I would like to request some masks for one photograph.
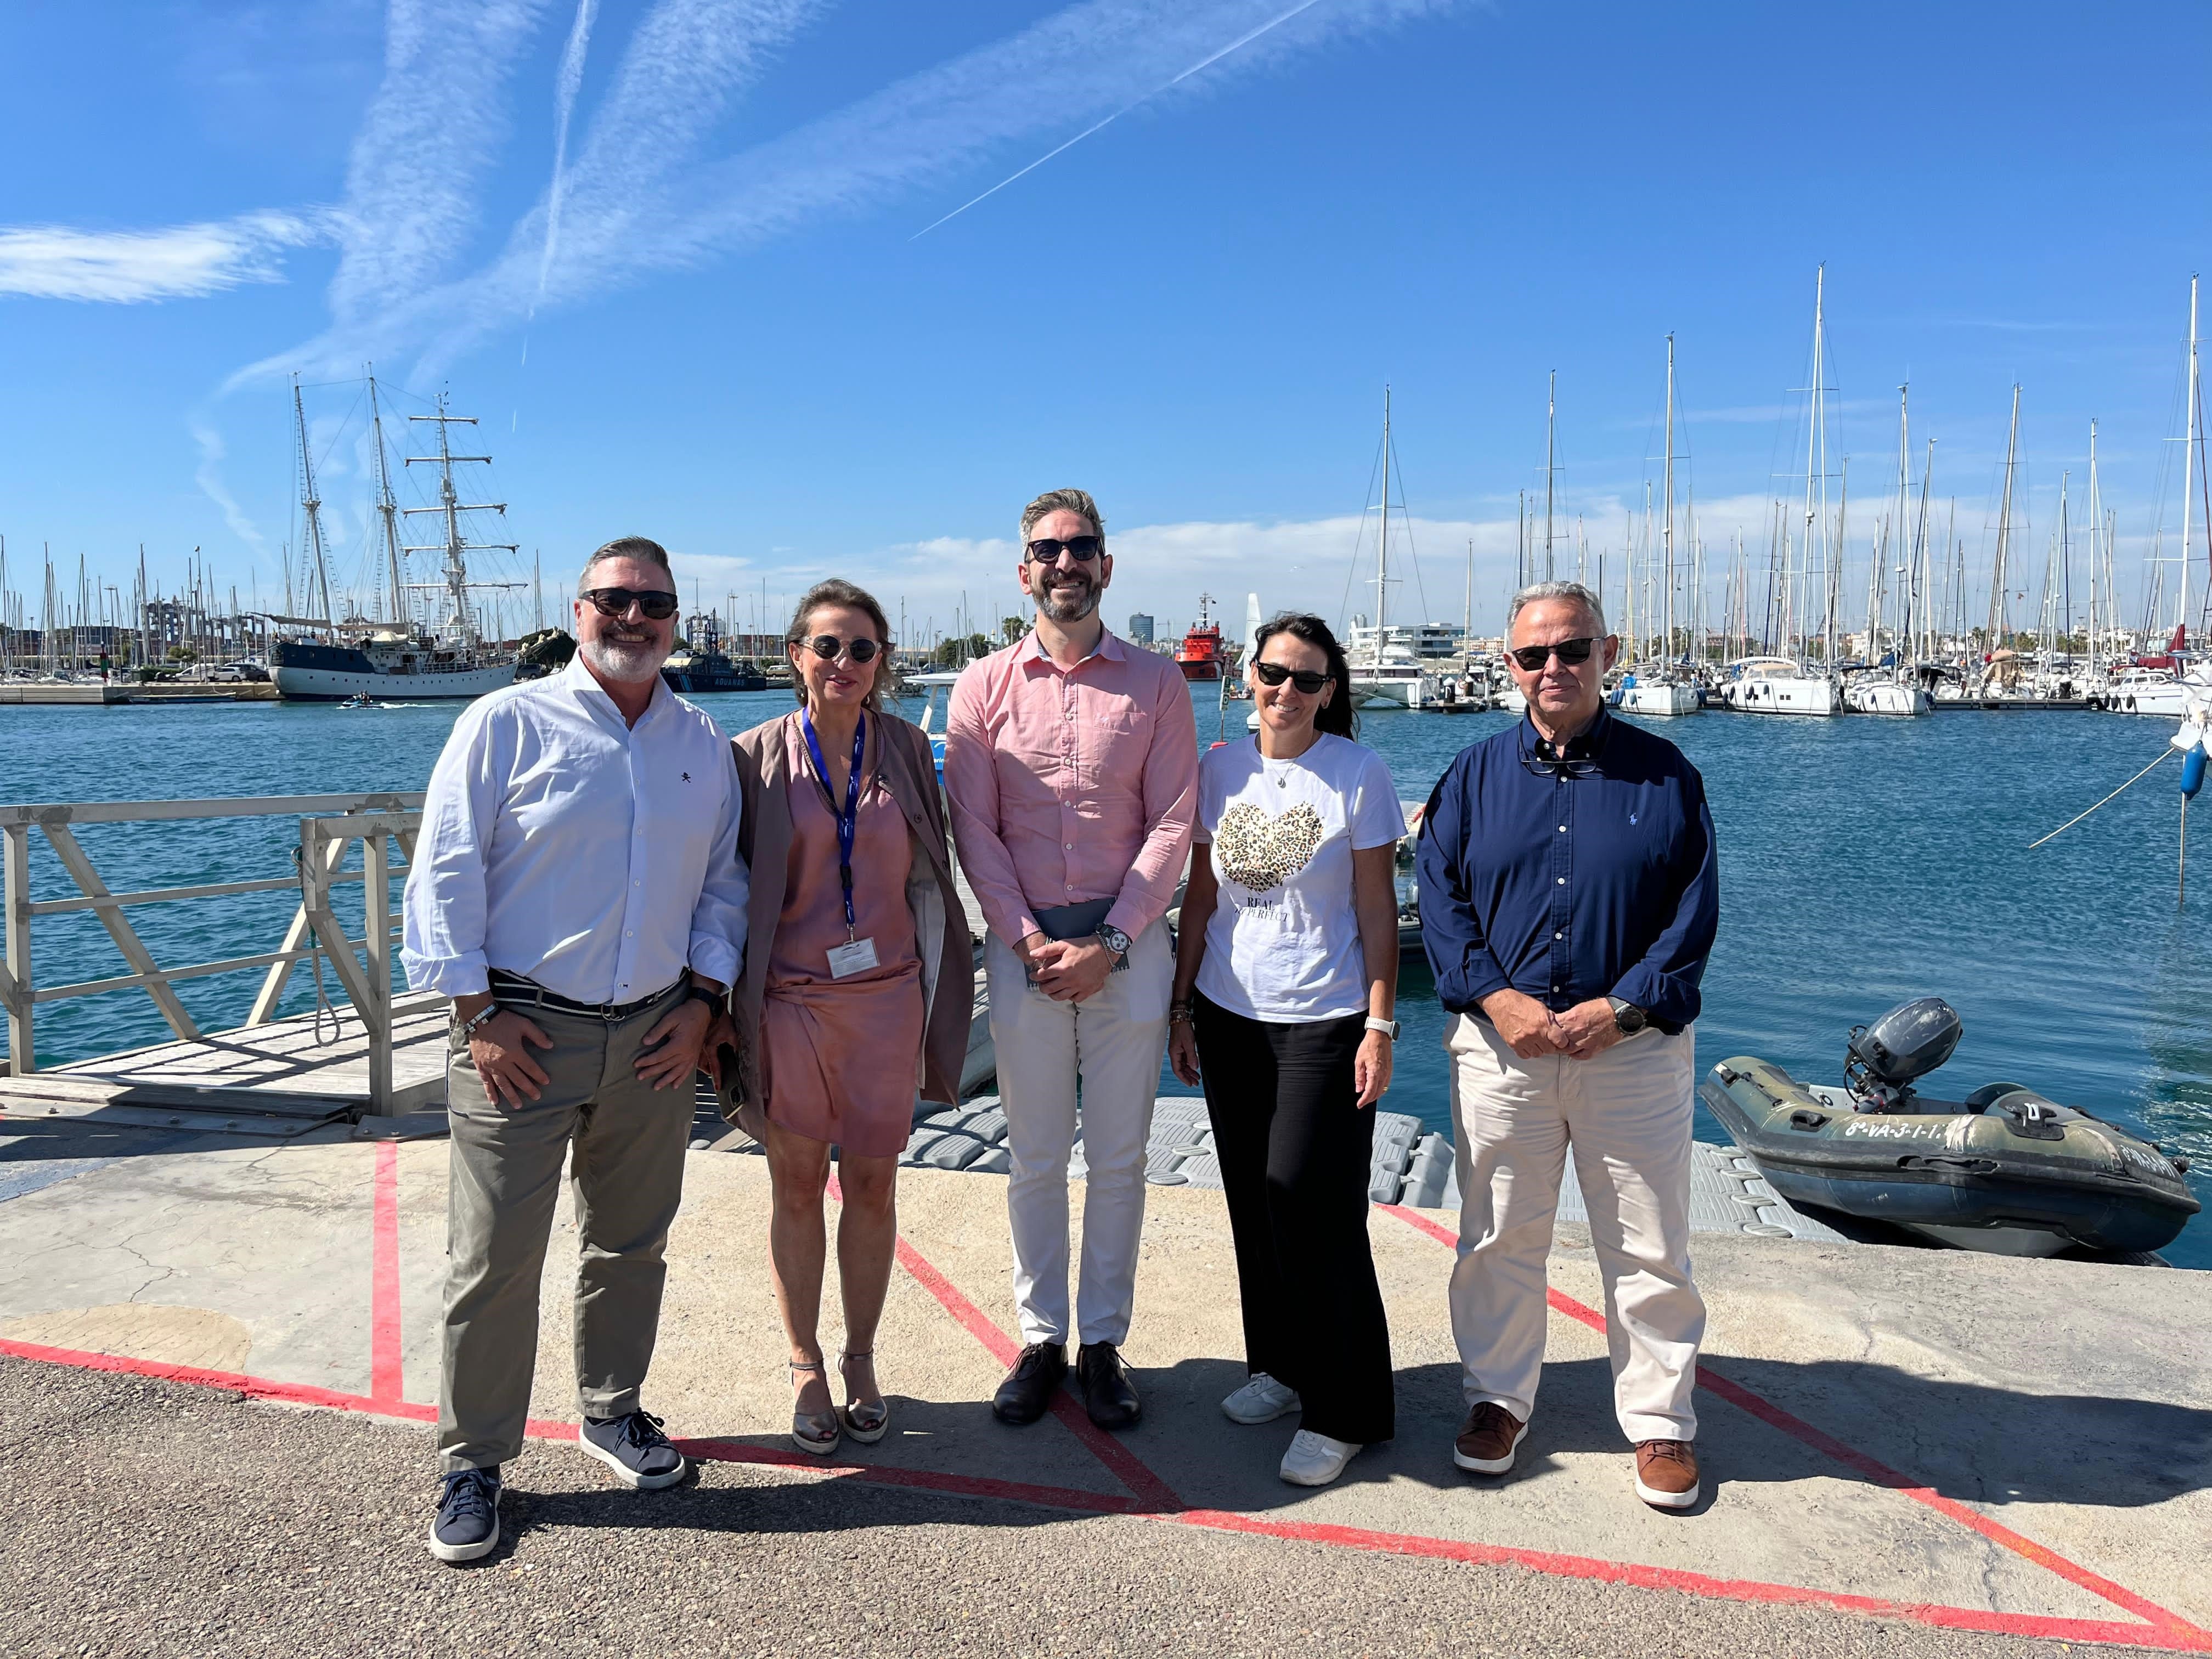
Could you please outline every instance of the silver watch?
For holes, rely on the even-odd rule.
[[[1126,933],[1107,923],[1103,923],[1096,929],[1096,936],[1117,957],[1126,958],[1133,943]]]

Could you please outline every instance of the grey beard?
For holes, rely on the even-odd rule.
[[[1097,609],[1103,595],[1103,588],[1086,579],[1081,584],[1080,599],[1067,597],[1070,590],[1065,586],[1046,588],[1038,599],[1038,605],[1046,617],[1056,623],[1063,624],[1082,621],[1091,616]]]
[[[580,642],[579,647],[592,666],[608,679],[626,684],[647,681],[656,676],[670,653],[670,648],[650,643],[632,643],[596,638]]]

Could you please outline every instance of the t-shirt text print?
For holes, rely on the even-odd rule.
[[[1352,852],[1395,844],[1405,830],[1389,768],[1374,752],[1346,738],[1324,733],[1301,756],[1284,761],[1262,757],[1255,739],[1215,749],[1201,756],[1197,840],[1206,844],[1220,890],[1196,987],[1218,1006],[1252,1018],[1277,1023],[1313,1022],[1360,1013],[1368,1003],[1354,899]]]

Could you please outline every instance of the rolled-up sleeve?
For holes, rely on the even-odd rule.
[[[1416,861],[1421,932],[1441,1005],[1450,1012],[1474,1012],[1483,998],[1511,984],[1492,948],[1472,900],[1465,864],[1468,833],[1468,757],[1463,753],[1436,786],[1425,811],[1418,843]]]
[[[1685,817],[1693,826],[1679,844],[1673,866],[1680,881],[1671,920],[1647,951],[1615,983],[1610,994],[1638,1006],[1670,1027],[1692,1024],[1701,1011],[1701,977],[1717,935],[1718,885],[1713,824],[1701,782],[1692,770],[1685,788],[1695,799],[1685,801]]]
[[[951,690],[946,714],[944,784],[951,809],[953,836],[962,866],[988,927],[1012,948],[1040,930],[1021,889],[1014,862],[1004,842],[996,760],[981,708],[988,685],[988,660],[965,670]]]
[[[485,992],[489,988],[485,945],[487,919],[485,860],[498,810],[496,732],[480,705],[463,713],[433,769],[404,893],[402,960],[410,988],[454,996]]]
[[[1164,916],[1186,867],[1193,836],[1198,785],[1198,758],[1194,718],[1186,683],[1177,669],[1171,678],[1163,675],[1153,708],[1152,740],[1141,775],[1146,835],[1106,919],[1109,924],[1133,939]]]
[[[692,915],[687,962],[694,972],[726,986],[733,984],[743,957],[748,928],[749,870],[738,848],[743,802],[732,750],[716,732],[714,744],[727,772],[727,787],[710,848],[701,896]]]

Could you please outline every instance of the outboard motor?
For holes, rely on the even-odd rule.
[[[1942,998],[1924,997],[1900,1004],[1869,1025],[1851,1028],[1843,1075],[1859,1110],[1879,1113],[1911,1110],[1912,1081],[1941,1066],[1952,1057],[1963,1035],[1963,1024],[1958,1013]]]

